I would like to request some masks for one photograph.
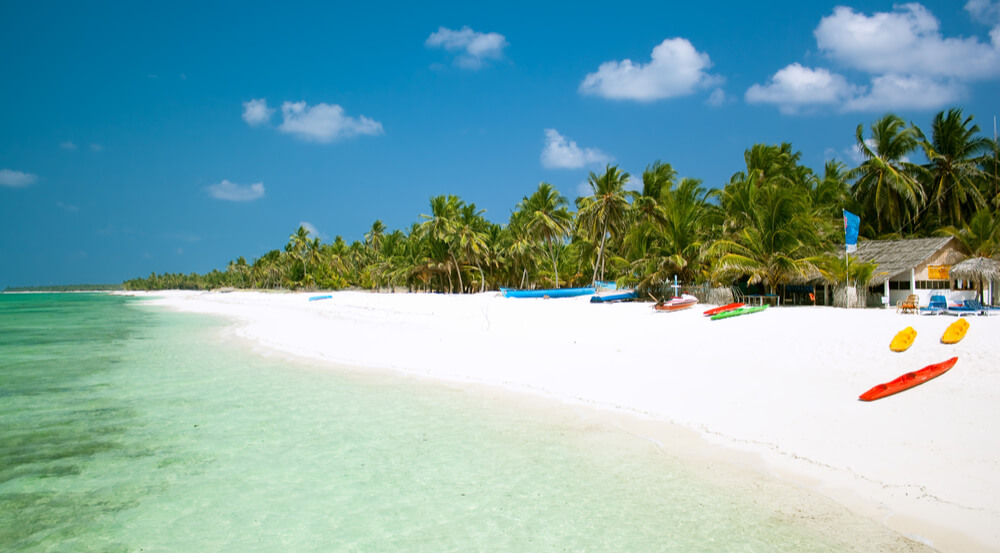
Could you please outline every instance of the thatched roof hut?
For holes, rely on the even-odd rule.
[[[951,274],[953,278],[972,280],[996,280],[1000,279],[1000,263],[990,258],[980,257],[974,257],[961,262],[951,267]]]
[[[895,240],[874,240],[859,242],[855,254],[859,260],[877,263],[878,268],[870,285],[878,285],[890,280],[911,280],[911,272],[925,270],[930,265],[954,265],[967,257],[961,251],[959,243],[955,237],[936,237],[930,238]]]
[[[976,282],[977,286],[978,297],[982,302],[983,294],[984,284],[991,281],[1000,280],[1000,263],[990,258],[980,257],[974,257],[961,262],[951,267],[951,277]]]

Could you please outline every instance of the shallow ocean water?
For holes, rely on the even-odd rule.
[[[609,427],[570,424],[454,387],[402,377],[333,370],[279,355],[263,355],[224,335],[224,322],[208,317],[159,311],[135,305],[135,299],[106,294],[0,295],[0,551],[215,552],[442,551],[799,552],[843,551],[845,544],[796,525],[759,506],[750,495],[699,479],[655,443]]]

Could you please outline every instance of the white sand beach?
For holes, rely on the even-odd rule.
[[[969,317],[969,334],[957,345],[942,345],[940,337],[954,316],[899,315],[893,310],[851,310],[821,307],[773,308],[753,315],[712,322],[701,314],[705,306],[673,313],[655,312],[648,303],[593,305],[586,299],[507,299],[494,292],[471,295],[333,293],[330,299],[307,301],[317,293],[233,293],[161,292],[148,294],[153,305],[232,318],[234,333],[269,348],[350,367],[389,370],[455,382],[496,386],[625,414],[642,425],[669,423],[694,431],[715,448],[743,461],[749,457],[760,474],[822,495],[901,534],[946,552],[1000,551],[1000,405],[1000,317]],[[874,385],[954,356],[959,360],[950,372],[921,386],[875,402],[860,402],[857,396]],[[889,340],[907,325],[919,332],[913,346],[903,354],[889,351]]]

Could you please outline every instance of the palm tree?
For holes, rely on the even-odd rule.
[[[563,244],[572,226],[572,216],[567,207],[569,202],[549,183],[542,182],[530,197],[524,197],[517,207],[517,211],[522,215],[527,235],[534,240],[542,242],[552,264],[555,278],[555,288],[559,287],[558,255],[559,251],[558,245]]]
[[[701,180],[684,177],[677,189],[666,195],[664,205],[667,220],[663,234],[665,251],[669,263],[681,277],[687,280],[693,279],[696,273],[696,267],[702,245],[702,226],[708,213],[707,204],[708,191],[701,186]]]
[[[241,256],[235,261],[231,261],[227,267],[227,272],[238,274],[240,279],[240,288],[246,288],[246,275],[249,270],[245,257]]]
[[[506,259],[511,266],[512,274],[520,273],[517,286],[523,288],[527,287],[529,280],[529,270],[532,264],[532,252],[534,244],[527,227],[527,217],[525,213],[516,210],[512,215],[509,223],[502,237],[501,255]]]
[[[834,216],[838,215],[851,198],[850,193],[850,188],[847,182],[847,172],[845,163],[835,160],[828,160],[825,164],[823,178],[817,180],[811,194],[813,205],[817,210]]]
[[[804,276],[814,268],[809,256],[818,239],[813,228],[811,217],[804,198],[794,190],[768,181],[758,184],[758,179],[752,174],[748,180],[729,183],[721,194],[721,204],[726,214],[726,234],[707,249],[707,255],[717,258],[715,272],[716,279],[749,275],[751,284],[764,282],[770,293],[774,293],[778,286],[794,278]]]
[[[705,223],[710,212],[706,201],[708,193],[697,179],[684,178],[676,189],[666,187],[660,190],[660,201],[656,203],[655,214],[643,215],[642,203],[650,204],[649,198],[634,198],[633,204],[637,222],[629,231],[627,239],[631,275],[622,280],[635,283],[642,292],[654,289],[676,274],[689,283],[697,277]]]
[[[294,234],[289,236],[289,241],[286,247],[286,251],[294,257],[300,260],[303,264],[303,281],[306,281],[308,276],[308,263],[310,255],[311,243],[309,236],[309,231],[300,225]]]
[[[445,196],[441,195],[430,198],[431,215],[421,215],[424,221],[420,226],[421,234],[433,242],[438,242],[438,246],[432,245],[432,253],[436,250],[446,258],[444,264],[447,269],[449,284],[451,281],[451,274],[452,268],[456,269],[460,291],[464,288],[457,260],[452,249],[453,238],[458,226],[457,218],[462,202],[457,196],[451,195]]]
[[[854,194],[868,214],[875,213],[876,234],[897,233],[908,223],[912,226],[915,218],[923,207],[926,196],[917,178],[925,172],[921,167],[908,161],[907,156],[919,146],[919,131],[913,127],[906,127],[905,121],[893,114],[887,114],[872,124],[872,146],[863,136],[863,125],[858,125],[856,132],[857,147],[865,161],[849,173],[847,177],[855,179]]]
[[[377,252],[379,251],[382,244],[383,239],[385,235],[386,227],[381,220],[376,219],[373,223],[369,231],[364,235],[365,245]]]
[[[940,229],[940,234],[955,236],[973,257],[992,257],[1000,255],[1000,214],[990,211],[986,208],[980,208],[961,229],[951,226]]]
[[[995,209],[1000,207],[1000,148],[998,142],[995,137],[987,139],[988,149],[987,153],[980,158],[979,167],[981,176],[977,181],[977,187],[982,195],[986,198],[989,206]]]
[[[259,267],[259,271],[262,279],[263,288],[275,288],[282,284],[281,279],[281,275],[285,270],[285,257],[280,250],[271,250],[254,262],[254,267]]]
[[[317,237],[307,241],[306,245],[305,258],[315,267],[319,267],[322,261],[322,255],[321,242],[320,238]],[[316,280],[314,275],[311,280],[315,284]]]
[[[657,161],[644,169],[642,180],[643,186],[642,191],[625,193],[630,197],[635,224],[641,235],[648,237],[650,232],[661,228],[666,222],[666,216],[663,211],[661,203],[664,197],[670,193],[673,187],[677,174],[670,164]]]
[[[746,177],[756,176],[756,183],[770,182],[780,178],[789,181],[795,181],[798,175],[798,163],[801,158],[801,152],[794,152],[791,143],[783,143],[779,145],[755,144],[743,154],[747,168]]]
[[[486,242],[487,236],[486,230],[487,222],[482,216],[485,210],[479,210],[474,203],[461,205],[456,223],[456,231],[453,237],[454,249],[462,254],[463,259],[475,265],[480,275],[480,291],[485,291],[486,283],[486,276],[482,266],[482,261],[487,253],[488,247]]]
[[[921,145],[929,162],[928,168],[930,175],[929,185],[926,191],[929,203],[934,206],[940,224],[959,225],[965,215],[969,214],[988,203],[975,184],[984,175],[981,166],[983,156],[990,152],[991,144],[987,138],[975,136],[981,130],[973,122],[973,116],[963,117],[961,109],[955,108],[936,114],[932,124],[932,137],[929,142],[920,132]]]
[[[602,176],[590,171],[588,182],[594,194],[578,200],[578,216],[580,224],[586,229],[588,235],[595,239],[599,238],[597,257],[594,267],[592,281],[596,281],[599,270],[602,281],[604,277],[605,249],[608,238],[616,236],[622,231],[628,218],[629,204],[624,186],[630,177],[629,173],[621,171],[618,167],[608,164]]]

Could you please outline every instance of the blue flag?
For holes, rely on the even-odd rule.
[[[860,222],[859,216],[845,210],[843,210],[846,250],[848,253],[853,252],[857,249],[857,244]]]

